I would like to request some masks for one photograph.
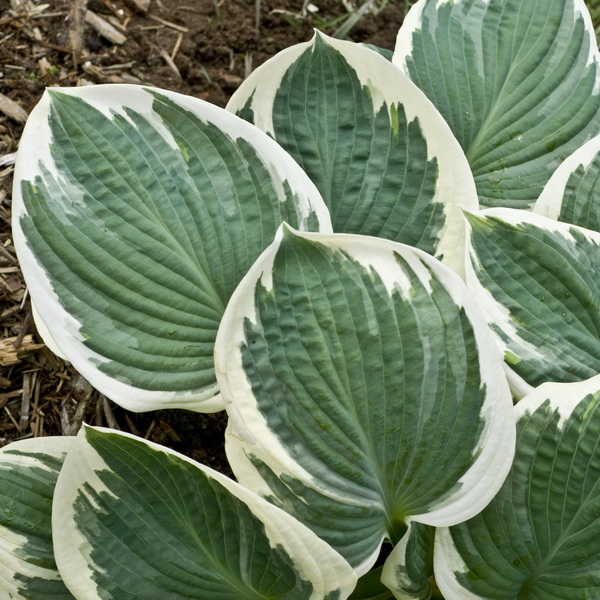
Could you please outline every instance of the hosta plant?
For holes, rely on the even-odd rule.
[[[418,0],[401,29],[392,59],[378,49],[317,35],[280,53],[250,75],[224,109],[168,91],[127,85],[49,90],[31,115],[20,145],[14,187],[14,235],[40,335],[103,393],[132,411],[177,407],[200,411],[228,410],[226,452],[237,482],[167,449],[123,433],[85,426],[77,437],[16,441],[0,451],[0,591],[8,598],[146,599],[153,598],[332,600],[444,599],[588,599],[600,596],[598,504],[600,361],[600,230],[595,187],[600,171],[600,103],[597,47],[588,11],[581,0]]]

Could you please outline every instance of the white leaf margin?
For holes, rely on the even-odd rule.
[[[252,72],[232,96],[225,108],[234,113],[244,107],[251,100],[250,106],[254,113],[255,124],[268,134],[273,135],[272,108],[277,91],[285,74],[290,67],[304,52],[312,51],[318,37],[342,55],[349,65],[355,71],[360,83],[370,91],[376,113],[384,105],[401,104],[405,110],[407,123],[417,119],[427,145],[427,160],[437,159],[438,169],[438,179],[433,202],[443,204],[447,220],[441,232],[436,255],[462,276],[462,257],[464,249],[464,226],[461,209],[478,210],[479,203],[475,182],[465,153],[446,122],[429,98],[397,67],[375,51],[356,43],[335,39],[317,31],[312,40],[285,49]]]
[[[396,600],[414,600],[418,597],[406,590],[416,584],[412,581],[407,574],[400,573],[397,567],[406,565],[406,553],[412,532],[410,526],[407,531],[400,541],[396,544],[382,566],[381,581],[391,592]]]
[[[28,538],[15,532],[8,528],[0,526],[0,591],[7,598],[24,599],[20,592],[20,587],[14,577],[15,574],[21,574],[33,579],[37,578],[45,580],[60,580],[57,571],[34,565],[16,555],[16,550],[27,544]],[[33,455],[40,454],[60,458],[64,457],[74,441],[74,437],[60,436],[27,439],[13,442],[0,449],[0,470],[9,469],[13,467],[19,469],[39,468],[49,470]]]
[[[42,176],[40,164],[44,164],[72,196],[72,187],[62,180],[51,153],[51,131],[48,125],[51,101],[47,90],[30,115],[21,138],[14,175],[12,218],[14,244],[34,306],[34,320],[44,343],[60,357],[68,359],[73,365],[95,388],[127,409],[136,412],[169,408],[181,408],[209,413],[223,410],[223,404],[217,384],[200,394],[191,391],[181,392],[152,391],[138,388],[104,373],[95,365],[106,363],[106,358],[87,347],[79,330],[82,324],[63,307],[44,268],[37,260],[28,244],[19,221],[27,214],[20,188],[21,181],[33,181],[37,175]],[[82,99],[112,119],[115,113],[131,122],[123,107],[134,109],[148,119],[175,151],[180,152],[176,142],[153,110],[154,92],[165,96],[200,118],[217,126],[233,140],[243,139],[256,149],[272,175],[274,184],[279,186],[284,178],[298,197],[302,216],[308,215],[311,209],[315,212],[323,230],[331,231],[330,215],[317,189],[292,158],[274,141],[257,128],[227,111],[200,99],[161,89],[128,84],[105,84],[75,88],[55,88],[51,91]]]
[[[130,434],[109,429],[84,425],[68,453],[57,482],[53,506],[52,521],[56,562],[65,583],[78,600],[101,600],[102,596],[93,582],[89,540],[79,532],[74,522],[72,508],[84,485],[98,492],[111,493],[98,476],[98,472],[110,469],[95,450],[86,442],[85,435],[87,428],[136,440],[157,451],[172,455],[194,466],[219,483],[234,496],[244,502],[251,512],[264,524],[266,535],[272,547],[281,546],[294,561],[294,565],[314,587],[310,600],[321,600],[333,590],[341,589],[340,600],[345,600],[354,589],[357,579],[356,573],[340,555],[311,531],[287,513],[266,501],[254,492],[212,469],[168,448]]]
[[[400,68],[402,72],[408,74],[407,58],[412,54],[413,45],[412,41],[414,33],[422,29],[422,14],[427,3],[436,2],[436,9],[445,4],[459,5],[474,1],[472,0],[418,0],[409,9],[398,32],[392,62]],[[570,0],[573,2],[574,16],[582,18],[586,29],[592,40],[596,40],[596,34],[590,12],[584,0]],[[600,62],[600,54],[597,44],[592,41],[587,60],[587,65]],[[600,78],[596,78],[595,91],[600,90]],[[488,5],[494,0],[478,0],[484,5]],[[471,37],[472,41],[476,42],[476,38]]]
[[[587,142],[566,158],[554,172],[548,181],[538,199],[532,207],[532,212],[557,220],[561,212],[565,190],[569,179],[575,170],[582,166],[586,171],[600,153],[600,135],[597,135]]]
[[[490,326],[497,327],[513,340],[517,341],[529,358],[541,358],[547,361],[552,353],[552,348],[546,348],[542,351],[536,346],[521,338],[507,308],[495,300],[490,291],[483,287],[476,274],[475,264],[480,265],[471,243],[471,228],[467,225],[467,252],[465,268],[465,281],[473,296],[479,304]],[[497,218],[513,226],[524,224],[529,224],[559,235],[567,241],[574,241],[571,231],[575,230],[600,247],[600,233],[578,226],[562,222],[525,210],[500,207],[481,210],[474,214],[480,217]],[[532,392],[534,387],[514,371],[506,362],[504,367],[511,390],[516,399],[520,399]],[[494,335],[498,348],[502,355],[511,352],[507,344],[502,341],[498,336]]]
[[[394,256],[395,252],[406,260],[425,286],[429,289],[430,269],[449,291],[458,306],[464,309],[475,332],[481,357],[480,366],[482,384],[487,386],[488,393],[480,415],[486,420],[480,440],[480,450],[471,467],[459,481],[457,491],[429,512],[412,516],[408,519],[434,526],[457,524],[477,514],[490,502],[500,488],[511,467],[515,449],[516,429],[511,396],[502,365],[502,359],[486,322],[461,279],[451,270],[429,254],[406,245],[380,238],[359,235],[298,232],[285,223],[280,228],[272,245],[265,250],[236,289],[224,314],[215,345],[215,365],[217,377],[229,418],[226,440],[226,449],[230,463],[238,481],[267,496],[271,493],[248,458],[248,454],[258,457],[278,476],[285,474],[302,482],[324,496],[344,502],[349,500],[343,494],[337,495],[329,488],[324,488],[293,459],[289,451],[269,428],[265,418],[258,411],[250,383],[245,375],[239,349],[244,342],[243,323],[246,318],[256,325],[257,319],[254,297],[254,285],[261,285],[268,291],[273,290],[272,277],[273,263],[285,232],[322,244],[336,251],[342,252],[368,269],[376,270],[389,292],[398,290],[397,284],[406,278]],[[355,568],[360,576],[368,571],[376,557]]]
[[[571,383],[560,383],[550,382],[541,384],[514,406],[516,420],[532,414],[545,402],[549,402],[549,410],[558,412],[560,419],[557,427],[562,428],[582,400],[589,395],[597,395],[600,391],[600,374],[584,381]],[[434,567],[436,582],[447,600],[488,600],[471,592],[460,585],[454,573],[467,573],[467,568],[455,546],[449,528],[443,527],[436,530],[434,549]]]

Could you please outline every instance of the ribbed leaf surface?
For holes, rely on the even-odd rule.
[[[583,0],[420,0],[411,10],[400,31],[393,60],[426,94],[446,119],[463,148],[472,167],[481,205],[529,208],[538,197],[556,166],[577,148],[600,131],[600,102],[597,45],[589,14]]]
[[[297,45],[283,51],[254,72],[240,87],[229,102],[228,109],[252,122],[275,138],[294,158],[316,184],[331,212],[334,231],[372,235],[407,243],[439,256],[449,263],[462,240],[463,224],[458,206],[473,210],[477,205],[476,190],[466,158],[443,118],[418,88],[385,58],[362,46],[332,39],[318,32],[311,42]]]
[[[430,524],[457,522],[484,506],[510,466],[514,429],[512,407],[498,353],[479,312],[470,304],[463,281],[429,255],[387,240],[351,235],[298,234],[284,227],[281,236],[263,255],[237,289],[227,309],[216,342],[217,373],[230,416],[227,452],[236,477],[294,514],[345,556],[362,574],[372,563],[385,536],[397,543],[407,530],[406,518]]]
[[[28,439],[11,443],[0,450],[0,597],[15,600],[68,600],[73,598],[60,577],[54,559],[51,525],[52,498],[57,478],[67,452],[74,438],[67,437]]]
[[[485,310],[508,364],[514,373],[513,388],[518,397],[545,381],[572,382],[590,378],[600,371],[600,234],[523,211],[511,209],[490,209],[477,215],[469,215],[472,272],[467,272],[469,285]]]
[[[328,214],[317,191],[295,163],[265,135],[225,111],[198,100],[176,94],[132,86],[101,86],[48,92],[31,117],[21,143],[16,172],[14,229],[16,246],[35,306],[58,349],[101,391],[131,410],[147,410],[164,406],[211,410],[223,408],[217,394],[212,355],[215,335],[224,307],[235,286],[274,235],[282,220],[296,222],[300,228],[328,227]]]
[[[416,522],[412,522],[405,536],[394,548],[384,564],[382,580],[394,593],[394,597],[398,600],[429,600],[432,593],[430,578],[433,574],[433,556],[435,528]]]
[[[141,439],[111,431],[85,428],[68,456],[57,484],[53,510],[56,560],[64,580],[79,600],[106,600],[166,598],[180,600],[345,600],[356,584],[356,576],[341,557],[294,519],[224,476],[171,451]]]
[[[533,207],[533,212],[600,232],[600,136],[596,136],[577,150],[561,164],[552,176]]]
[[[515,407],[519,418],[517,448],[514,465],[500,492],[480,514],[462,525],[436,531],[435,567],[437,580],[447,600],[505,600],[510,597],[525,600],[589,600],[600,596],[600,523],[598,516],[600,509],[600,378],[595,377],[585,382],[572,384],[544,384]]]

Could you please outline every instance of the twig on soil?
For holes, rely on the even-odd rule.
[[[149,439],[156,425],[156,421],[157,420],[153,419],[148,428],[144,436],[145,439]]]
[[[177,54],[181,45],[183,38],[183,33],[179,33],[176,42],[172,51],[171,52],[170,57],[172,61],[174,61]]]
[[[32,313],[28,312],[25,317],[21,325],[21,328],[13,344],[15,349],[18,350],[22,344],[24,338],[31,324],[32,318]]]
[[[89,404],[90,394],[77,402],[72,398],[65,399],[61,406],[61,428],[63,435],[76,435],[81,427],[82,425],[85,413]],[[68,409],[70,402],[76,407],[73,414]]]
[[[249,52],[245,54],[244,59],[244,78],[246,78],[252,73],[253,69],[253,56],[251,52]]]
[[[178,25],[154,15],[148,15],[148,19],[149,18],[166,26],[176,30],[185,33],[189,33],[189,28]]]
[[[159,53],[165,62],[174,73],[178,79],[182,79],[181,73],[175,64],[168,52],[162,48],[159,48]]]
[[[84,31],[84,21],[87,8],[87,0],[70,0],[71,4],[69,12],[69,18],[70,22],[69,35],[74,68],[77,70],[82,50],[84,46],[83,29]]]
[[[113,429],[120,431],[121,429],[117,422],[111,407],[106,397],[102,395],[99,400],[102,404],[103,410],[108,426]]]
[[[12,390],[12,391],[1,394],[0,395],[0,409],[5,407],[9,401],[9,400],[22,394],[22,389],[17,389],[19,390]]]
[[[128,414],[126,412],[125,415],[125,419],[130,430],[133,435],[140,436],[140,432],[139,431]]]
[[[92,11],[87,10],[85,14],[85,22],[92,27],[103,37],[114,44],[121,45],[127,41],[127,37],[118,31],[114,26]]]
[[[38,377],[36,377],[33,394],[33,406],[31,407],[30,418],[30,428],[34,437],[38,437],[43,434],[43,414],[39,408],[39,401],[41,385]]]
[[[13,424],[18,431],[19,429],[19,425],[12,414],[8,407],[9,406],[4,406],[4,410]]]
[[[29,423],[30,415],[30,401],[34,389],[37,376],[37,372],[30,372],[28,373],[24,373],[23,382],[23,388],[21,402],[19,426],[18,428],[20,433],[24,433]]]

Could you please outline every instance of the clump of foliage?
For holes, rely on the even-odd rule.
[[[236,482],[170,450],[124,433],[85,426],[77,437],[28,440],[9,445],[0,452],[0,589],[6,597],[27,599],[214,598],[343,600],[429,599],[580,599],[599,596],[600,416],[600,212],[596,189],[600,171],[600,97],[599,54],[589,13],[582,0],[418,0],[402,26],[391,61],[385,51],[320,35],[275,56],[245,80],[225,110],[168,91],[125,85],[49,90],[29,119],[19,150],[14,197],[14,236],[40,330],[47,344],[66,358],[103,393],[132,411],[174,407],[229,413],[226,448]],[[384,545],[390,550],[381,566],[374,567]]]

